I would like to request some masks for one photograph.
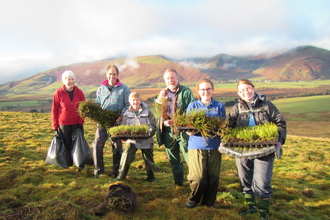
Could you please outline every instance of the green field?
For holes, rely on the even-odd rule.
[[[282,99],[274,100],[273,102],[281,112],[289,112],[293,114],[305,113],[316,112],[330,111],[330,95],[327,95],[323,96],[314,96],[304,97],[294,98]]]
[[[317,80],[315,81],[297,82],[255,82],[254,84],[256,88],[264,87],[275,88],[314,88],[318,87],[322,85],[328,85],[330,84],[330,80]]]
[[[38,103],[38,100],[29,100],[27,101],[18,101],[4,102],[0,102],[0,108],[4,106],[8,106],[9,105],[19,107],[23,107],[38,106],[42,104]]]

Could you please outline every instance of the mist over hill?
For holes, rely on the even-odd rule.
[[[105,74],[105,68],[110,64],[114,64],[118,66],[120,71],[119,77],[124,84],[137,87],[142,86],[147,87],[151,87],[156,83],[163,83],[163,72],[169,68],[173,68],[177,70],[183,83],[195,82],[202,78],[209,78],[213,80],[226,82],[246,78],[260,80],[285,81],[300,81],[321,80],[330,79],[330,51],[312,46],[300,46],[292,49],[281,54],[271,55],[260,54],[255,56],[233,56],[221,53],[209,58],[198,57],[181,60],[172,60],[163,56],[159,55],[142,56],[134,58],[130,57],[113,58],[106,58],[101,61],[76,63],[65,66],[55,67],[51,69],[21,80],[10,82],[0,85],[0,94],[4,95],[14,93],[19,88],[22,93],[29,93],[29,91],[60,84],[62,73],[66,70],[72,70],[76,76],[76,81],[78,85],[98,85],[106,79]]]

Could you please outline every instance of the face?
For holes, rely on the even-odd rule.
[[[63,85],[65,85],[67,89],[72,89],[74,86],[75,82],[73,77],[71,76],[67,76],[69,77],[66,77],[64,81],[65,81],[65,84]]]
[[[175,72],[166,72],[168,73],[164,74],[164,79],[167,86],[170,90],[175,90],[179,82],[179,78],[176,74]]]
[[[107,71],[106,75],[108,80],[108,82],[110,86],[114,86],[117,82],[118,77],[118,73],[117,73],[115,68],[111,68]]]
[[[130,104],[136,112],[138,110],[140,109],[141,100],[138,98],[130,98],[129,100]]]
[[[255,91],[253,87],[251,85],[247,84],[240,84],[238,87],[238,94],[240,97],[242,99],[247,102],[249,102],[253,101],[255,93]]]
[[[207,82],[203,82],[199,85],[198,92],[199,96],[201,97],[201,101],[204,102],[210,102],[212,98],[214,90],[212,87],[211,83]]]

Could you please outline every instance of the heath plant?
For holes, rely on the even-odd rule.
[[[119,113],[103,109],[98,105],[97,104],[87,100],[80,102],[80,104],[78,110],[79,115],[84,118],[87,117],[91,119],[95,122],[99,124],[104,128],[108,128],[114,126],[114,125],[116,121],[119,116]]]
[[[167,107],[168,97],[159,97],[155,100],[154,105],[154,106],[156,110],[164,119],[165,120],[170,120],[171,118],[167,113]]]
[[[130,199],[127,198],[123,196],[121,197],[112,197],[108,199],[105,205],[107,209],[111,211],[122,212],[130,212],[131,208],[131,203]]]
[[[206,115],[206,111],[208,111],[209,110],[197,109],[193,109],[187,113],[184,113],[180,114],[180,112],[176,111],[173,117],[173,119],[174,127],[181,128],[185,128],[189,129],[190,128],[198,131],[204,137],[214,137],[215,135],[219,135],[224,132],[227,128],[228,123],[226,119],[225,118],[217,117],[213,117]]]

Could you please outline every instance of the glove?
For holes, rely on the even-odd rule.
[[[150,128],[148,134],[149,137],[152,137],[153,135],[153,129]]]
[[[283,152],[282,145],[280,142],[277,142],[277,146],[275,148],[275,155],[277,159],[280,159],[282,155]]]
[[[221,154],[226,153],[226,152],[223,148],[226,146],[222,143],[224,142],[221,142],[219,147],[218,150]]]

